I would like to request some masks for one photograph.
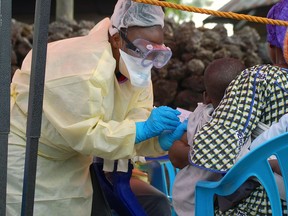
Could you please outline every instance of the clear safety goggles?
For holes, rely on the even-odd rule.
[[[126,47],[129,51],[127,53],[133,56],[140,58],[142,58],[141,64],[145,67],[150,66],[152,63],[155,68],[161,68],[167,64],[167,63],[170,59],[172,55],[172,53],[171,49],[163,44],[160,45],[140,38],[136,39],[132,42],[127,38],[125,32],[122,32],[124,31],[118,29],[120,35],[126,43]]]

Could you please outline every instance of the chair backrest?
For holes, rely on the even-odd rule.
[[[164,192],[170,200],[171,202],[172,200],[172,190],[175,178],[178,171],[178,169],[174,167],[170,161],[168,161],[161,164],[161,171],[163,180]]]
[[[174,182],[176,175],[179,170],[173,166],[170,160],[169,160],[167,156],[162,156],[164,157],[154,158],[146,158],[147,163],[143,165],[142,164],[140,169],[144,170],[148,173],[150,184],[165,194],[172,204],[172,190]],[[173,216],[177,215],[176,214],[173,207],[172,210],[172,216]]]
[[[273,215],[282,215],[282,210],[280,197],[273,172],[269,164],[268,159],[271,155],[275,155],[277,157],[284,181],[286,192],[288,188],[288,167],[287,163],[288,149],[288,132],[267,141],[253,150],[238,161],[226,174],[220,181],[216,182],[201,181],[196,184],[196,200],[195,213],[200,216],[205,215],[205,216],[214,215],[214,195],[217,194],[222,196],[226,196],[231,194],[245,182],[250,177],[256,177],[265,189],[268,195],[272,210]],[[288,197],[288,193],[286,193],[286,201]]]
[[[150,184],[162,192],[172,201],[172,190],[174,182],[176,175],[179,170],[179,169],[174,167],[168,157],[168,155],[164,155],[164,156],[154,158],[148,157],[145,158],[147,162],[147,163],[140,165],[140,169],[143,170],[148,173]]]
[[[164,156],[154,157],[145,157],[147,164],[141,166],[144,170],[148,172],[150,177],[149,180],[151,184],[152,185],[167,195],[168,198],[172,200],[172,190],[174,182],[176,175],[179,170],[178,168],[175,168],[169,159],[168,155],[162,155]]]

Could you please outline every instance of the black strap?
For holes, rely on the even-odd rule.
[[[38,144],[41,130],[41,124],[43,100],[44,84],[45,77],[46,57],[49,24],[50,18],[50,12],[51,0],[37,0],[36,3],[35,12],[34,29],[33,44],[32,61],[30,83],[28,112],[26,136],[27,137],[26,144],[25,166],[24,173],[23,190],[22,201],[21,216],[32,216],[34,207],[35,183],[36,175]]]
[[[0,215],[6,215],[6,196],[7,172],[7,162],[8,140],[8,136],[10,129],[10,92],[11,70],[11,20],[12,4],[12,0],[6,0],[4,1],[0,1],[0,64],[0,120],[0,173],[1,171],[0,178],[0,201]]]
[[[147,216],[145,211],[135,195],[132,191],[130,184],[131,175],[132,175],[133,166],[130,160],[126,162],[128,162],[128,171],[126,172],[117,171],[118,161],[114,161],[114,167],[113,172],[107,172],[109,173],[104,172],[103,167],[103,159],[97,157],[94,161],[93,166],[96,176],[98,182],[110,208],[116,213],[120,216]]]
[[[92,182],[93,190],[93,196],[92,207],[91,216],[112,216],[111,210],[109,205],[105,197],[99,182],[94,169],[93,164],[91,164],[90,167],[90,173]]]

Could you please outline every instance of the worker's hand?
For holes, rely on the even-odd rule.
[[[182,135],[187,131],[187,127],[188,121],[186,120],[178,126],[174,131],[165,132],[160,135],[158,139],[159,142],[162,149],[166,151],[168,151],[172,145],[174,141],[181,139]]]
[[[136,122],[136,143],[138,143],[148,139],[159,135],[164,131],[174,131],[181,122],[178,116],[178,115],[182,114],[179,111],[166,106],[161,106],[153,109],[148,119],[144,122]]]

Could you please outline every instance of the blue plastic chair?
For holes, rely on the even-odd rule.
[[[288,132],[265,142],[260,146],[254,149],[238,161],[227,173],[222,179],[216,182],[201,181],[196,184],[196,195],[195,212],[197,216],[207,216],[214,215],[214,195],[217,194],[221,196],[226,196],[231,194],[250,177],[255,176],[261,183],[267,192],[271,206],[273,215],[282,215],[282,208],[279,194],[272,170],[267,160],[271,155],[275,155],[277,157],[284,181],[285,188],[288,192],[288,167],[287,163],[288,153]],[[288,193],[286,192],[286,200],[288,200]]]
[[[169,159],[168,155],[164,155],[156,158],[146,157],[147,164],[145,165],[144,166],[149,175],[150,184],[157,188],[159,190],[166,194],[170,201],[172,201],[172,190],[174,182],[176,175],[179,170],[179,169],[174,167]]]
[[[171,162],[168,158],[168,156],[162,156],[164,157],[154,158],[146,158],[147,162],[148,163],[140,167],[148,173],[150,184],[165,194],[172,204],[172,190],[174,182],[176,175],[179,170],[173,166]],[[172,216],[176,216],[176,214],[173,207],[172,208]]]
[[[176,175],[179,170],[172,165],[171,161],[160,162],[161,171],[161,175],[160,179],[156,179],[154,175],[154,178],[152,175],[151,184],[152,185],[162,191],[167,197],[172,205],[172,194],[173,185],[175,180]],[[172,216],[176,216],[177,215],[173,207],[173,205],[172,207]]]

